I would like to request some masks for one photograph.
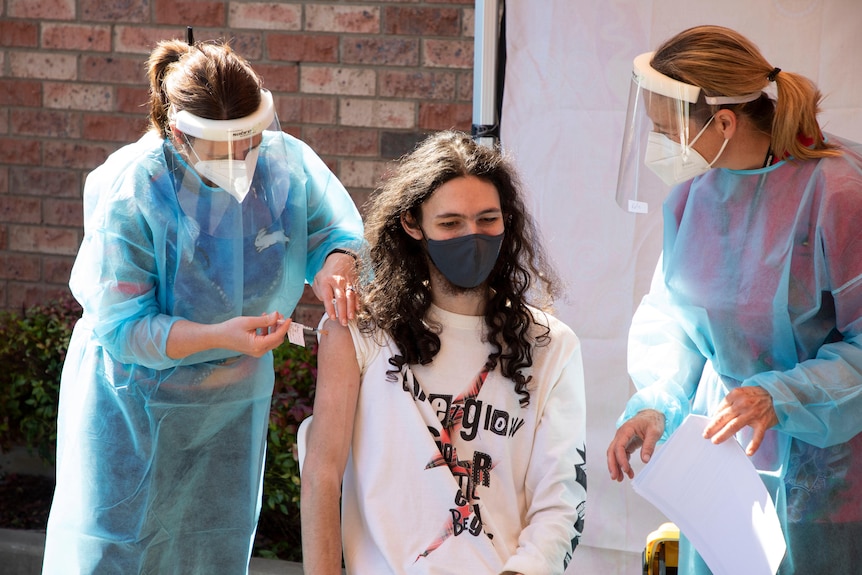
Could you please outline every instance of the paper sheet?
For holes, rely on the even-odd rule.
[[[715,575],[744,573],[748,575],[774,575],[785,553],[786,545],[773,502],[753,465],[737,442],[731,439],[717,446],[701,436],[710,418],[691,414],[664,445],[658,449],[650,461],[636,476],[632,483],[634,490],[653,504],[669,518],[692,543]]]

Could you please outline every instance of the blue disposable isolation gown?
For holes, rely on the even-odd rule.
[[[664,204],[663,256],[652,287],[635,314],[629,337],[629,370],[638,391],[630,400],[621,421],[648,407],[666,414],[666,439],[689,413],[712,415],[729,390],[739,386],[760,386],[771,394],[779,423],[768,434],[753,460],[778,507],[789,548],[780,573],[858,573],[860,557],[851,553],[860,543],[808,537],[806,528],[826,523],[862,526],[862,434],[862,360],[862,158],[859,146],[831,137],[844,151],[843,157],[801,162],[784,161],[763,169],[740,171],[716,168],[674,189]],[[708,569],[683,540],[680,574],[708,573]],[[744,447],[752,437],[748,427],[737,436]]]
[[[62,376],[58,425],[57,486],[48,524],[44,574],[246,574],[259,512],[266,435],[274,374],[271,352],[258,359],[226,350],[209,350],[178,360],[166,356],[166,340],[172,325],[181,319],[207,324],[276,311],[288,316],[333,247],[357,248],[362,240],[362,224],[354,204],[339,181],[307,145],[282,132],[265,132],[251,190],[241,205],[224,191],[203,186],[199,177],[177,156],[171,144],[152,133],[116,152],[87,178],[85,189],[85,236],[72,271],[70,285],[84,312],[73,333]]]

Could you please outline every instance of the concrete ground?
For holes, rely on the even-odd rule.
[[[0,571],[5,575],[40,575],[42,559],[44,548],[44,533],[33,531],[0,529]],[[249,575],[303,575],[302,564],[291,562],[258,558],[252,558],[249,567]]]

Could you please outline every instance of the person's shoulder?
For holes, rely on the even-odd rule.
[[[557,341],[559,345],[563,345],[580,346],[579,339],[573,329],[550,312],[536,308],[532,306],[528,306],[528,310],[532,313],[534,325],[534,332],[543,333],[545,328],[547,328],[551,342]]]
[[[89,176],[115,179],[124,173],[147,164],[155,154],[162,154],[163,140],[153,132],[147,132],[137,141],[123,146],[109,155],[103,163],[90,172]]]

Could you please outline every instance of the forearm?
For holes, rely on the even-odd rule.
[[[303,570],[306,575],[340,575],[342,568],[342,547],[340,513],[340,482],[336,482],[335,478],[321,479],[313,469],[314,463],[309,461],[304,469],[304,476],[309,479],[302,482],[301,495],[302,546],[303,554]]]
[[[198,323],[187,320],[178,320],[172,327],[168,335],[166,346],[166,352],[169,357],[175,359],[182,359],[193,354],[208,350],[222,347],[220,343],[220,329],[218,325],[211,325]]]

